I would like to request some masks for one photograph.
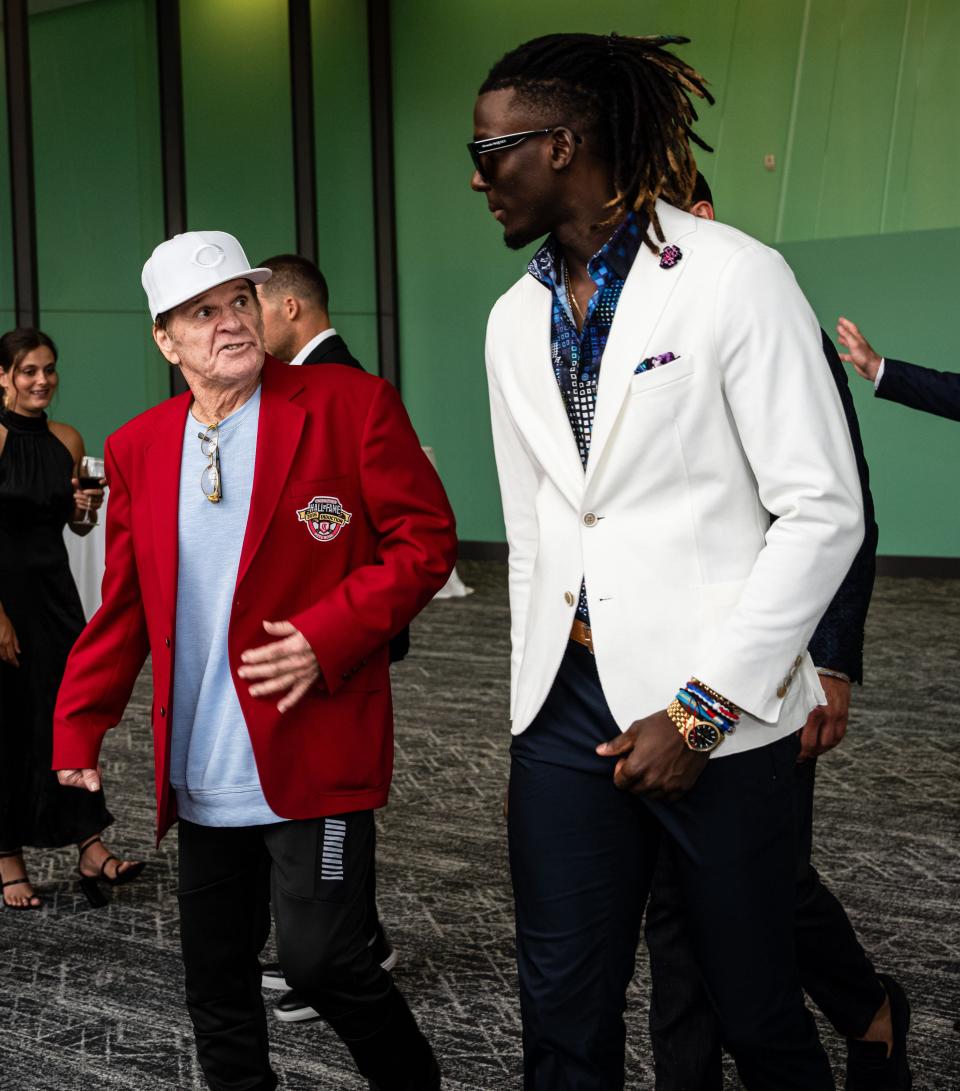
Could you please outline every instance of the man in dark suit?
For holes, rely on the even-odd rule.
[[[884,1091],[910,1087],[910,1074],[905,1052],[908,1007],[901,987],[889,977],[878,975],[860,945],[842,906],[823,883],[811,862],[813,809],[816,757],[837,745],[845,735],[852,682],[862,682],[864,626],[874,581],[878,532],[859,427],[844,368],[830,338],[821,330],[823,352],[835,381],[849,429],[863,494],[865,532],[863,544],[810,641],[809,650],[820,674],[828,705],[814,709],[801,733],[802,746],[795,772],[797,842],[795,931],[801,982],[809,996],[848,1041],[847,1091]],[[650,1009],[650,1027],[658,1091],[720,1091],[723,1085],[720,1029],[700,977],[684,917],[684,905],[670,845],[664,845],[647,908],[645,930],[653,981]],[[714,219],[712,196],[704,177],[698,174],[690,211],[706,219]]]
[[[940,371],[879,356],[854,323],[844,317],[839,317],[837,329],[838,339],[849,352],[840,355],[840,359],[852,364],[858,375],[875,383],[875,396],[953,420],[960,420],[960,373]]]
[[[351,353],[331,323],[329,312],[329,292],[326,279],[314,263],[298,255],[284,254],[266,259],[261,265],[273,271],[271,278],[257,289],[263,313],[265,346],[270,354],[293,365],[336,363],[361,369],[361,364]]]
[[[272,270],[270,279],[257,287],[263,315],[265,344],[270,354],[293,365],[338,364],[362,370],[362,365],[352,354],[331,323],[329,313],[329,292],[326,278],[314,263],[298,255],[286,254],[265,259],[260,266]],[[380,921],[376,903],[376,868],[370,868],[367,895],[371,942],[376,958],[384,970],[391,970],[396,964],[397,956]],[[274,1013],[280,1021],[299,1022],[320,1018],[317,1012],[300,994],[288,989],[275,1006]],[[262,982],[265,988],[287,990],[286,978],[278,962],[262,965]],[[390,640],[390,663],[402,660],[409,650],[409,629],[405,627]]]

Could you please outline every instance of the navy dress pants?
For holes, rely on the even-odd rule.
[[[828,1062],[804,1003],[796,966],[794,932],[796,830],[792,781],[798,742],[793,735],[753,751],[711,760],[691,792],[677,803],[660,803],[616,789],[612,777],[615,760],[596,756],[594,746],[619,734],[604,698],[593,657],[587,649],[571,641],[546,702],[534,722],[512,743],[508,825],[511,870],[516,904],[518,963],[523,1027],[524,1091],[619,1091],[624,1087],[625,991],[633,973],[641,921],[663,837],[677,847],[677,867],[691,940],[726,1048],[732,1053],[746,1091],[827,1091],[834,1086]]]
[[[723,1084],[720,1027],[704,988],[686,924],[684,901],[673,846],[663,845],[647,909],[644,928],[651,969],[650,1031],[656,1072],[656,1091],[721,1091]],[[794,772],[794,800],[799,830],[796,863],[797,896],[794,922],[799,975],[804,989],[842,1037],[862,1037],[885,998],[885,989],[859,942],[842,906],[822,882],[811,863],[813,808],[816,759],[796,764]]]

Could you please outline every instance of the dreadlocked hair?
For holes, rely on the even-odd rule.
[[[698,118],[691,96],[715,103],[701,74],[663,47],[689,43],[683,36],[630,36],[573,33],[548,35],[528,41],[508,53],[492,68],[478,93],[512,89],[518,100],[542,112],[575,121],[594,134],[597,153],[611,164],[615,194],[609,203],[609,223],[630,209],[643,215],[661,243],[665,240],[654,206],[659,197],[680,208],[687,208],[698,172],[690,143],[708,152],[713,150],[691,128]],[[644,241],[655,254],[660,250],[647,234]]]

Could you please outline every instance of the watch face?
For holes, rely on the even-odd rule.
[[[686,730],[685,741],[690,749],[700,752],[706,752],[712,750],[718,745],[722,738],[720,730],[711,723],[703,721],[696,721]]]

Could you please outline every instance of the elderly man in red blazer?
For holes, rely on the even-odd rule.
[[[54,765],[63,783],[93,790],[99,785],[98,756],[104,733],[119,721],[148,652],[152,654],[158,840],[179,817],[179,896],[187,998],[202,1068],[213,1089],[273,1089],[257,956],[267,937],[272,899],[281,958],[294,987],[324,1016],[351,1051],[359,1070],[378,1091],[426,1091],[441,1086],[438,1065],[405,1002],[369,947],[363,896],[373,860],[374,810],[386,803],[392,768],[392,715],[387,643],[441,588],[453,565],[456,541],[451,508],[391,385],[347,366],[294,370],[266,355],[255,285],[270,277],[268,269],[251,269],[238,240],[222,232],[189,232],[159,245],[143,269],[155,341],[168,362],[180,368],[190,390],[136,417],[108,439],[105,456],[110,493],[103,603],[72,651],[60,692],[55,721]]]

